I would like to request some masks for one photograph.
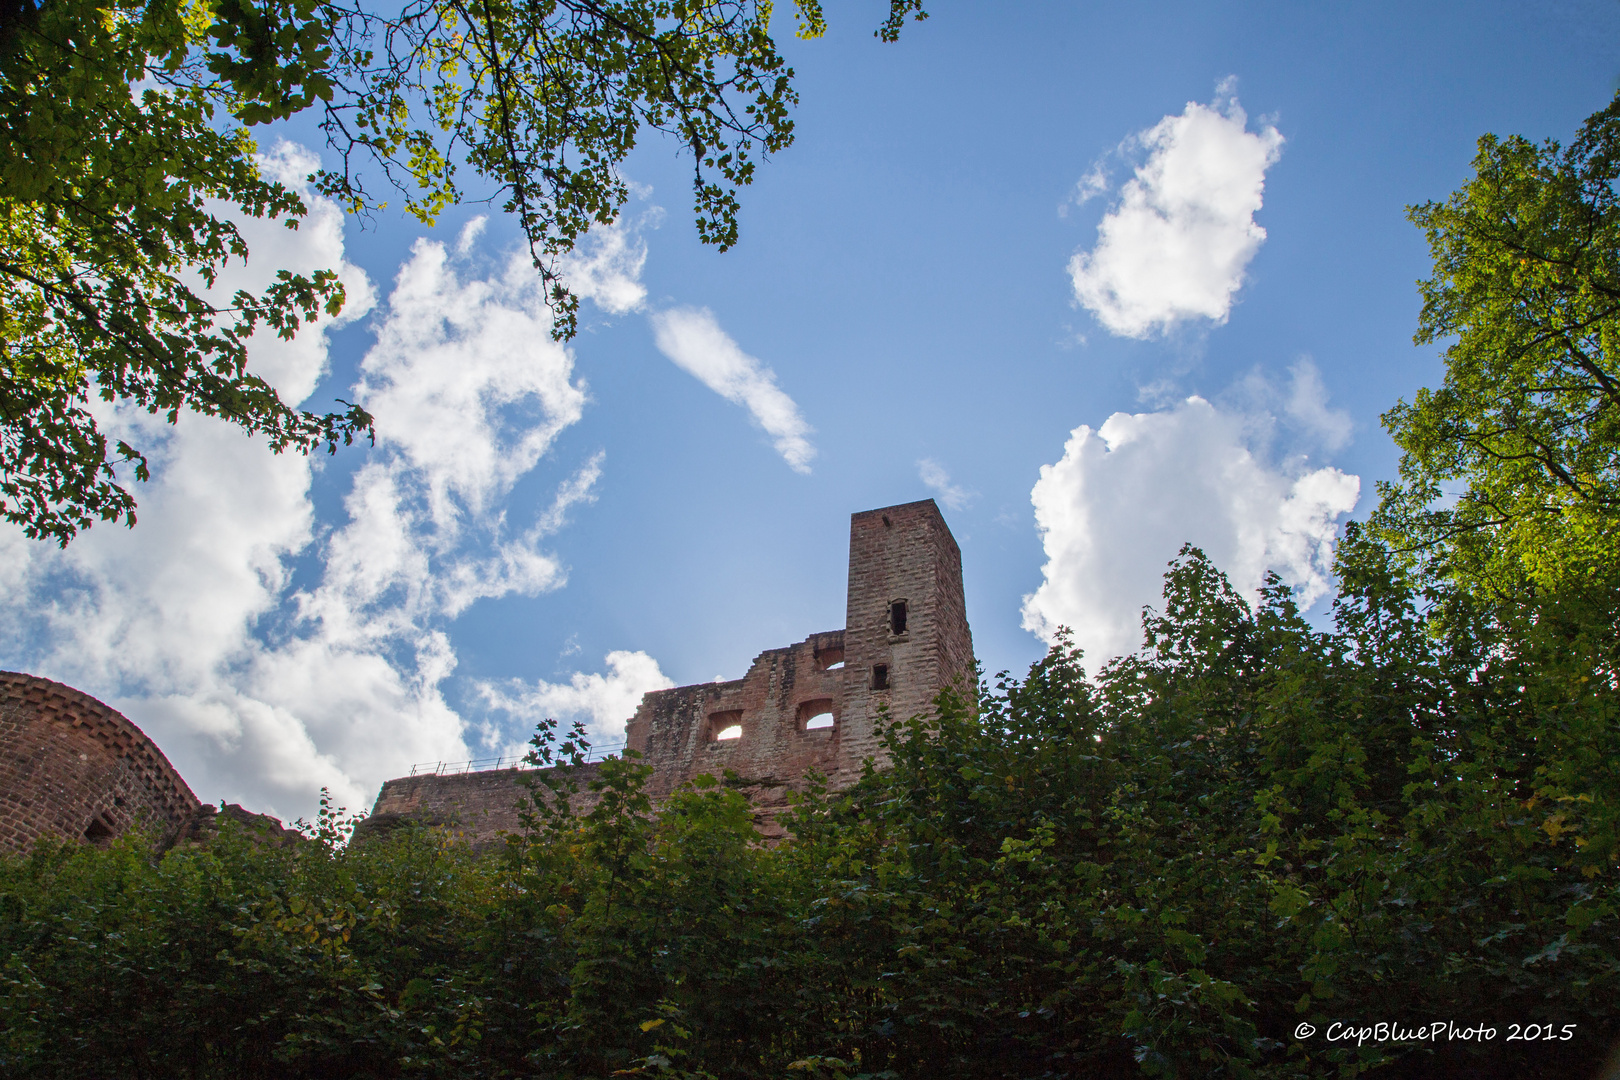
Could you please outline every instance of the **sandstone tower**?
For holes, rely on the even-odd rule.
[[[843,748],[845,764],[858,769],[862,760],[880,751],[871,733],[879,708],[887,704],[890,717],[900,721],[928,711],[940,690],[959,681],[967,695],[974,692],[974,656],[965,607],[960,550],[933,500],[923,501],[852,515],[845,634],[846,664],[843,705],[850,722]]]
[[[627,746],[654,768],[647,791],[661,797],[700,774],[720,775],[728,768],[747,780],[763,831],[774,833],[774,817],[786,804],[786,795],[811,769],[822,774],[834,790],[854,784],[867,758],[882,758],[875,727],[883,709],[896,721],[927,712],[941,689],[958,682],[971,695],[974,675],[971,635],[966,617],[959,549],[934,501],[926,500],[854,514],[851,519],[846,627],[814,634],[795,645],[761,652],[741,679],[648,692],[627,727]],[[404,818],[457,822],[475,842],[518,827],[514,795],[519,769],[411,777],[385,783],[372,813],[376,827]]]

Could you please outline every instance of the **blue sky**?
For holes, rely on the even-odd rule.
[[[936,496],[962,546],[975,650],[988,671],[1025,668],[1056,624],[1074,625],[1096,660],[1132,645],[1135,614],[1183,539],[1206,545],[1245,588],[1268,568],[1319,597],[1333,534],[1396,465],[1377,415],[1442,373],[1435,350],[1411,346],[1427,252],[1403,207],[1456,189],[1483,132],[1565,138],[1617,88],[1620,9],[1608,2],[1481,4],[938,4],[894,46],[873,40],[880,4],[831,3],[825,40],[781,42],[798,74],[797,140],[744,193],[741,245],[723,255],[696,242],[686,162],[666,139],[646,137],[626,168],[639,190],[619,230],[593,238],[574,273],[587,294],[580,335],[565,350],[549,345],[530,277],[509,265],[516,231],[485,207],[461,207],[432,231],[385,212],[365,226],[322,207],[297,236],[258,234],[245,283],[282,265],[345,265],[353,299],[347,324],[254,352],[284,392],[320,408],[359,392],[379,419],[380,444],[316,461],[270,457],[249,439],[189,416],[173,431],[138,417],[111,416],[157,452],[135,531],[98,527],[63,553],[0,533],[1,665],[61,679],[113,703],[153,735],[199,793],[290,817],[310,813],[322,784],[353,808],[415,761],[491,755],[522,741],[538,714],[582,719],[611,740],[645,688],[741,675],[755,653],[842,625],[848,514]],[[261,141],[289,177],[308,167],[319,133],[298,124]]]

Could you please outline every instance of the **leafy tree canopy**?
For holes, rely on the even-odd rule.
[[[1453,579],[1483,593],[1504,597],[1574,585],[1614,587],[1620,524],[1620,196],[1620,103],[1620,98],[1588,119],[1570,146],[1486,135],[1479,143],[1474,178],[1447,200],[1412,207],[1410,217],[1426,231],[1434,260],[1434,277],[1420,284],[1424,301],[1417,343],[1448,341],[1444,384],[1397,405],[1383,418],[1403,452],[1399,484],[1385,486],[1376,525],[1393,546],[1435,560]]]
[[[378,11],[326,0],[5,0],[0,10],[0,517],[63,544],[96,520],[135,522],[128,477],[147,478],[140,449],[106,437],[90,402],[126,402],[174,421],[185,410],[218,416],[266,436],[273,450],[330,448],[370,431],[370,417],[356,406],[323,415],[297,410],[248,367],[247,339],[262,328],[288,337],[306,322],[341,310],[344,291],[333,273],[280,274],[269,288],[220,300],[209,292],[223,267],[249,253],[230,215],[279,219],[294,229],[307,209],[297,193],[261,174],[247,130],[317,106],[339,165],[311,179],[355,213],[378,210],[385,190],[401,191],[408,210],[425,224],[468,193],[463,168],[519,222],[553,305],[559,339],[575,332],[577,303],[558,274],[558,261],[591,226],[612,224],[629,195],[619,169],[644,128],[669,133],[692,158],[695,211],[701,239],[725,249],[738,240],[738,189],[751,181],[758,160],[792,143],[793,73],[775,48],[769,0],[419,0]],[[925,18],[920,0],[892,0],[878,35],[894,41],[907,17]],[[795,0],[798,33],[813,38],[826,30],[820,0]]]

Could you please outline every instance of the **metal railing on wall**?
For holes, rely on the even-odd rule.
[[[475,772],[529,768],[523,756],[503,756],[499,757],[453,762],[438,761],[415,764],[411,768],[409,776],[430,775],[455,775]],[[587,762],[600,761],[609,757],[617,756],[625,747],[624,742],[620,742],[591,747],[584,757]]]

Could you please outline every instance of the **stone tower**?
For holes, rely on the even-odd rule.
[[[842,685],[841,764],[858,770],[863,759],[881,752],[872,730],[881,708],[886,705],[891,719],[902,720],[930,711],[934,697],[945,687],[960,679],[967,694],[973,693],[973,648],[966,616],[959,547],[932,499],[852,515]]]

